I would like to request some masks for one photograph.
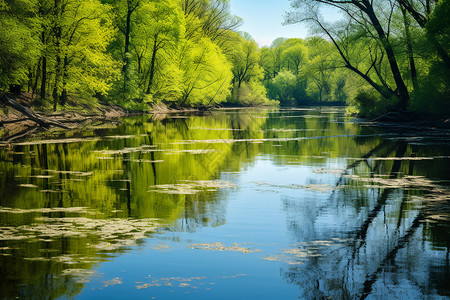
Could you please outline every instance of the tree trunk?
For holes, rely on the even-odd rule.
[[[428,16],[424,16],[414,9],[414,8],[408,1],[404,0],[398,0],[402,8],[408,11],[408,12],[419,25],[421,28],[425,29],[428,22]],[[450,57],[447,51],[436,38],[436,37],[433,33],[427,32],[428,38],[435,48],[438,54],[446,66],[446,67],[450,69]],[[426,6],[427,14],[431,14],[431,9],[430,0],[426,0]]]
[[[368,16],[376,31],[385,51],[387,55],[392,74],[397,87],[396,91],[400,101],[399,106],[400,109],[406,109],[408,105],[409,101],[409,94],[406,86],[403,80],[395,55],[393,48],[376,15],[371,4],[370,4],[368,0],[364,0],[363,2],[365,6],[363,10]]]
[[[28,76],[27,92],[29,93],[32,89],[33,81],[33,74],[31,66],[29,69]]]
[[[0,96],[0,102],[1,102],[24,114],[26,116],[31,120],[44,127],[47,128],[52,125],[66,129],[70,128],[59,122],[51,120],[40,115],[35,113],[35,112],[28,108],[23,106],[15,100],[11,99],[5,95],[4,94],[1,98]]]
[[[42,58],[42,72],[41,85],[40,96],[43,100],[44,99],[46,98],[46,94],[47,74],[47,58],[45,54],[44,55]],[[41,34],[41,40],[44,46],[46,44],[45,41],[45,30],[44,28]]]
[[[61,105],[64,106],[66,103],[68,98],[66,84],[67,84],[68,72],[67,67],[68,69],[68,60],[67,56],[64,57],[63,74],[63,86],[61,95],[60,100]]]
[[[410,23],[406,14],[406,9],[402,6],[400,6],[402,13],[404,22],[405,30],[406,43],[408,54],[410,66],[410,70],[411,78],[414,90],[417,90],[418,86],[417,72],[414,57],[412,46],[410,30],[409,27],[410,27]]]
[[[127,10],[126,23],[125,38],[124,59],[123,73],[124,75],[124,89],[126,92],[128,84],[128,83],[130,79],[128,74],[129,70],[129,62],[130,64],[129,57],[130,36],[131,30],[131,15],[133,11],[132,7],[131,6],[130,0],[127,0],[128,7]]]
[[[438,54],[448,69],[450,69],[450,57],[446,50],[440,43],[436,38],[435,35],[428,32],[428,38],[434,46]]]
[[[32,91],[33,97],[35,93],[36,94],[40,77],[41,71],[41,62],[42,58],[40,58],[37,65],[35,74],[36,74],[34,81],[33,88],[32,86]]]
[[[46,56],[43,56],[42,61],[42,75],[41,86],[40,97],[43,99],[47,98],[46,97],[46,93],[47,75],[47,60]]]
[[[56,58],[55,75],[55,79],[53,91],[53,101],[54,99],[53,106],[53,111],[56,111],[59,100],[59,89],[58,87],[61,75],[61,69],[60,44],[61,32],[61,28],[57,27],[59,28],[55,28],[56,34],[55,33],[56,41]]]
[[[157,45],[157,36],[155,36],[153,49],[152,54],[151,63],[150,68],[149,81],[148,87],[146,93],[149,94],[150,94],[152,84],[153,84],[154,73],[154,69],[156,60],[156,56],[158,48]]]

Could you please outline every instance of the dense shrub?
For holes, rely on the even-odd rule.
[[[398,104],[398,99],[394,97],[387,99],[382,98],[380,94],[370,89],[362,89],[357,92],[355,97],[350,101],[349,113],[356,114],[362,117],[372,117],[381,115],[389,112],[394,111]]]

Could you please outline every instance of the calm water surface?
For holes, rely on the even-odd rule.
[[[445,131],[424,132],[420,129],[381,129],[351,122],[340,108],[301,110],[232,110],[197,116],[148,116],[125,119],[118,127],[62,133],[52,132],[39,139],[17,143],[12,150],[0,149],[0,298],[5,299],[125,299],[351,299],[366,298],[448,299],[450,295],[450,146],[450,133]]]

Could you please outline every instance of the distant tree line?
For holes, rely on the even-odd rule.
[[[269,98],[280,100],[281,105],[295,106],[300,105],[331,103],[345,103],[347,99],[347,81],[348,75],[340,69],[336,67],[339,59],[337,52],[329,41],[319,37],[312,37],[305,40],[301,39],[288,39],[280,38],[276,39],[270,47],[263,47],[261,50],[261,64],[264,69],[264,83],[267,89]]]

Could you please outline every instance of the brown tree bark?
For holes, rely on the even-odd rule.
[[[55,126],[66,129],[70,129],[67,126],[59,122],[52,120],[49,119],[36,113],[32,110],[26,107],[25,107],[13,99],[12,99],[5,95],[4,95],[0,97],[0,102],[20,112],[26,116],[31,120],[43,127],[47,128],[51,126]]]

